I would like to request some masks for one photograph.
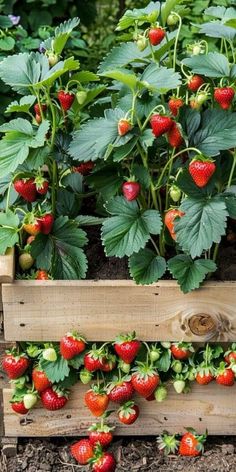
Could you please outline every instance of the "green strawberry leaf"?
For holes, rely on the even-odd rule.
[[[0,253],[1,255],[5,254],[8,248],[14,247],[14,245],[18,243],[19,239],[18,227],[19,225],[19,219],[17,215],[15,214],[10,210],[9,210],[5,213],[0,213]]]
[[[104,118],[99,118],[87,121],[79,130],[75,132],[69,147],[69,155],[77,161],[89,162],[87,161],[94,161],[98,159],[104,159],[104,155],[108,152],[111,146],[117,147],[125,144],[134,137],[130,132],[125,136],[119,138],[118,131],[118,123],[121,118],[124,118],[124,113],[121,109],[117,108],[113,110],[111,109],[104,111]]]
[[[40,361],[40,366],[46,374],[49,380],[53,383],[58,383],[62,381],[69,376],[70,372],[70,367],[69,369],[68,361],[58,354],[57,360],[54,362],[49,361],[42,359]]]
[[[50,68],[47,57],[37,52],[32,52],[30,53],[22,53],[6,57],[0,64],[0,77],[4,83],[12,87],[13,90],[23,95],[27,95],[32,88],[39,88],[45,86],[51,86],[55,80],[65,73],[79,68],[79,62],[74,60],[73,58],[69,58],[64,61],[60,61],[54,66]]]
[[[208,22],[201,25],[200,32],[202,34],[204,34],[209,37],[217,38],[221,38],[233,41],[236,35],[236,31],[235,28],[221,24],[218,20],[213,22]]]
[[[73,368],[78,370],[83,364],[84,362],[84,358],[85,352],[82,353],[76,356],[72,359],[69,362],[69,366],[70,364]]]
[[[135,74],[130,71],[126,69],[116,69],[114,70],[106,70],[105,72],[101,73],[101,76],[107,77],[120,82],[127,86],[131,89],[133,90],[137,87],[138,79]]]
[[[236,193],[230,193],[230,191],[228,191],[223,194],[222,195],[222,196],[224,199],[228,213],[230,218],[236,219]]]
[[[217,78],[226,77],[230,77],[230,70],[229,63],[228,59],[224,55],[217,52],[211,52],[205,55],[193,56],[189,58],[184,59],[182,62],[190,68],[194,73],[203,75],[207,77]]]
[[[174,89],[181,85],[181,78],[180,74],[175,72],[174,69],[169,69],[165,67],[159,67],[157,64],[153,63],[148,65],[141,76],[140,81],[144,86],[152,90],[157,91],[160,93],[165,93],[169,90]]]
[[[198,288],[205,278],[207,274],[214,272],[217,268],[216,264],[211,260],[203,259],[193,260],[188,255],[182,254],[174,257],[168,261],[168,268],[172,275],[177,281],[181,288],[184,293],[188,293],[190,291]]]
[[[128,42],[117,46],[112,49],[101,63],[99,67],[99,73],[101,74],[108,70],[112,70],[125,67],[131,63],[140,60],[140,62],[147,56],[151,54],[151,50],[150,47],[146,48],[143,52],[140,52],[135,42]]]
[[[190,145],[197,148],[205,155],[212,156],[219,154],[219,151],[226,150],[236,147],[236,113],[232,113],[228,111],[215,109],[213,110],[206,110],[202,115],[202,119],[200,129],[194,133],[190,140]]]
[[[178,220],[175,225],[175,229],[177,236],[177,241],[185,252],[191,255],[192,258],[201,256],[202,252],[211,248],[213,243],[219,243],[226,230],[226,222],[228,214],[224,199],[217,196],[215,196],[210,199],[207,197],[199,199],[190,198],[186,198],[179,208],[186,214]]]
[[[53,278],[61,280],[75,280],[85,278],[87,269],[87,259],[82,248],[87,242],[86,233],[81,229],[80,229],[75,221],[69,220],[67,216],[61,216],[55,221],[52,232],[49,236],[40,234],[36,237],[31,246],[31,254],[36,260],[36,266],[41,269],[50,270]]]
[[[162,226],[162,221],[159,212],[155,210],[147,210],[143,212],[140,210],[136,201],[128,202],[125,198],[118,196],[110,200],[105,206],[107,212],[111,214],[111,218],[106,219],[102,227],[102,239],[107,256],[114,256],[122,258],[126,255],[129,256],[145,247],[152,234],[160,234]]]
[[[60,382],[60,388],[65,389],[69,389],[78,382],[78,373],[72,368],[70,368],[70,371],[68,376],[63,379],[65,380],[61,381]]]
[[[75,17],[67,21],[65,21],[58,26],[57,26],[55,30],[54,37],[52,40],[52,48],[56,54],[60,55],[66,44],[66,43],[70,36],[73,30],[74,29],[79,25],[80,21],[79,17]]]
[[[88,215],[80,215],[75,218],[75,220],[79,226],[89,226],[100,225],[104,222],[104,218],[97,217]]]
[[[19,101],[14,101],[10,103],[5,111],[6,115],[8,113],[22,112],[20,113],[28,113],[28,112],[30,108],[34,103],[36,99],[36,97],[32,95],[22,97]]]
[[[132,255],[129,260],[129,267],[131,276],[132,276],[137,284],[151,284],[158,281],[164,274],[166,270],[166,263],[164,258],[156,254],[151,250],[147,248],[141,250],[136,254]]]
[[[158,360],[156,364],[157,369],[161,372],[168,372],[169,368],[170,370],[171,360],[171,353],[169,349],[165,349],[161,356]]]
[[[107,200],[114,196],[118,191],[120,189],[124,179],[121,173],[120,167],[116,164],[112,164],[110,165],[104,166],[99,169],[86,178],[86,182],[93,188],[102,193],[104,199]]]
[[[0,126],[0,132],[6,133],[0,142],[0,152],[1,156],[0,165],[0,173],[2,178],[11,172],[14,172],[18,166],[26,160],[29,154],[30,148],[38,148],[44,145],[46,138],[46,134],[49,128],[49,121],[45,120],[41,124],[37,129],[33,128],[30,122],[22,118],[17,118]]]

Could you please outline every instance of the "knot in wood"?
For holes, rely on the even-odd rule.
[[[217,330],[217,327],[216,322],[210,315],[204,314],[196,314],[191,317],[188,322],[189,326],[190,329],[192,333],[198,336],[203,336]]]

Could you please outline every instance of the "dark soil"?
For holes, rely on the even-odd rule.
[[[189,458],[173,455],[166,457],[159,453],[155,439],[149,440],[116,440],[111,448],[116,456],[117,464],[116,472],[171,472],[175,471],[182,472],[236,472],[236,437],[218,438],[208,438],[206,449],[203,456],[198,458]],[[24,440],[19,444],[17,457],[6,460],[0,459],[0,472],[6,472],[87,472],[92,469],[88,466],[79,466],[71,457],[69,451],[69,445],[74,441],[61,439],[52,441],[44,440]]]
[[[121,280],[130,278],[128,266],[128,258],[126,257],[121,259],[114,257],[106,257],[101,241],[100,230],[99,226],[94,227],[88,227],[86,230],[88,236],[89,242],[86,248],[86,253],[88,260],[88,268],[87,279],[110,279],[112,280],[117,279]],[[219,254],[217,262],[218,268],[217,272],[213,275],[212,279],[225,281],[230,280],[236,280],[236,239],[228,242],[226,238],[223,240],[219,250]],[[170,274],[167,272],[164,278],[166,279],[170,278]],[[170,253],[167,257],[171,257]]]

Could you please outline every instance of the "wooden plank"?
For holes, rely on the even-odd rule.
[[[232,341],[236,339],[236,282],[207,282],[201,289],[184,295],[174,281],[164,281],[148,286],[138,286],[131,281],[18,281],[12,284],[3,284],[2,289],[4,312],[5,336],[6,340],[43,341],[49,340],[57,341],[70,329],[77,329],[86,336],[89,341],[102,341],[111,340],[125,328],[126,332],[135,330],[140,339],[151,341],[181,340],[190,341]]]
[[[185,427],[193,426],[199,433],[204,433],[207,427],[210,435],[235,435],[236,413],[235,399],[236,387],[228,388],[213,383],[207,386],[193,385],[192,393],[177,395],[171,385],[167,400],[162,403],[149,402],[138,396],[137,401],[140,407],[140,416],[134,425],[127,426],[120,424],[117,420],[114,412],[108,422],[118,426],[114,434],[127,436],[150,435],[156,435],[166,429],[171,433],[183,432]],[[65,436],[79,436],[87,434],[87,429],[95,420],[84,405],[83,396],[87,386],[80,385],[74,388],[66,407],[61,410],[50,412],[39,406],[35,408],[25,417],[15,414],[8,403],[11,395],[11,390],[4,390],[4,423],[6,436],[30,437]],[[117,409],[117,405],[111,404],[108,409]]]
[[[12,282],[14,279],[14,268],[15,270],[14,263],[14,249],[8,249],[6,255],[2,256],[0,256],[0,283],[6,282],[4,283]]]

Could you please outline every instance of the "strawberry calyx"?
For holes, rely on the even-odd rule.
[[[227,370],[231,370],[230,366],[226,364],[227,363],[223,361],[219,364],[218,368],[215,369],[215,374],[216,376],[223,375]]]
[[[135,401],[128,401],[121,405],[121,406],[118,410],[119,417],[120,416],[125,418],[129,418],[131,416],[129,415],[134,415],[136,412],[136,410],[132,407],[136,406],[134,402]]]
[[[114,342],[112,343],[115,344],[121,344],[125,342],[134,341],[132,340],[137,340],[136,334],[135,331],[131,333],[129,333],[121,334],[116,337]],[[131,179],[128,180],[131,181]],[[135,182],[135,179],[134,180]]]
[[[148,380],[148,378],[153,377],[158,375],[159,376],[158,372],[155,368],[148,364],[137,361],[137,366],[132,369],[132,372],[139,378],[144,380]]]
[[[91,384],[90,391],[91,391],[96,394],[99,395],[103,395],[107,394],[107,388],[106,388],[100,384],[93,384],[92,386]]]
[[[64,397],[68,399],[69,397],[69,393],[70,393],[68,389],[63,388],[58,385],[52,385],[54,386],[50,387],[57,395],[59,397]]]
[[[203,452],[204,450],[204,444],[206,441],[208,435],[208,431],[206,430],[205,434],[198,435],[195,429],[191,427],[187,427],[184,429],[188,432],[185,434],[189,433],[192,434],[194,438],[198,441],[198,445],[196,447],[197,450]]]
[[[179,342],[173,343],[170,345],[173,346],[177,347],[177,348],[182,350],[185,351],[195,352],[194,348],[192,344],[193,343],[186,342],[182,342],[183,341]]]
[[[76,331],[70,331],[72,332],[67,332],[65,336],[72,338],[73,340],[82,341],[85,343],[87,343],[87,342],[84,336],[80,334]]]
[[[159,451],[164,452],[165,455],[173,454],[177,451],[180,441],[177,439],[175,434],[173,435],[169,435],[167,431],[166,433],[164,430],[163,434],[158,436],[157,440],[157,444]]]
[[[215,161],[215,160],[208,156],[206,156],[202,154],[199,154],[195,156],[191,159],[190,165],[191,164],[194,162],[205,162],[209,163],[207,162],[214,163]]]

